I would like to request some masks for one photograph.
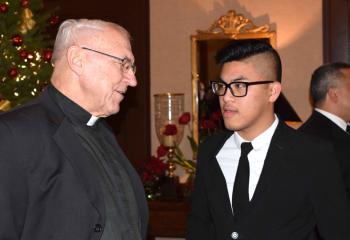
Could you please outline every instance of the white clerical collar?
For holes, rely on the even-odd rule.
[[[346,131],[347,125],[347,124],[344,120],[337,116],[331,113],[321,109],[317,108],[315,108],[315,112],[316,111],[328,118],[330,120],[338,126],[345,131]]]
[[[268,128],[263,132],[252,140],[251,142],[252,144],[254,149],[256,150],[260,148],[265,146],[266,144],[269,145],[271,141],[273,135],[276,129],[279,122],[279,120],[277,116],[275,114],[275,119],[274,121],[269,128]],[[239,134],[235,132],[234,135],[234,141],[237,147],[239,147],[240,146],[242,142],[246,142],[248,140],[243,139]]]
[[[91,117],[87,123],[86,125],[89,126],[94,126],[94,125],[99,118],[100,117],[98,117],[91,115]]]

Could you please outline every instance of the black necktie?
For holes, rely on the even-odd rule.
[[[347,125],[346,130],[346,132],[350,134],[350,125]]]
[[[249,153],[253,148],[252,144],[249,142],[243,142],[241,145],[241,154],[235,179],[232,197],[232,205],[235,218],[236,218],[247,210],[249,206],[249,165],[248,158],[247,156]]]

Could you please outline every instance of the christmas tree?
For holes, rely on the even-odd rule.
[[[58,17],[51,11],[44,10],[43,0],[9,0],[2,2],[0,1],[0,110],[6,110],[9,106],[13,107],[24,103],[39,94],[43,88],[46,86],[52,71],[52,66],[50,62],[52,55],[53,38],[49,35],[50,27],[57,26],[58,22]]]

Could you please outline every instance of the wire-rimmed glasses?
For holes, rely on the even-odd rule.
[[[211,87],[214,94],[218,96],[222,96],[226,94],[227,89],[229,88],[232,95],[236,97],[243,97],[247,95],[248,90],[248,86],[252,85],[256,85],[272,83],[275,81],[258,81],[250,82],[236,81],[229,83],[227,83],[221,80],[217,81],[211,81]]]
[[[122,67],[122,71],[125,73],[129,72],[129,70],[133,70],[132,71],[134,75],[136,72],[136,66],[130,59],[126,57],[122,58],[115,56],[99,51],[89,48],[85,47],[81,47],[82,49],[90,51],[101,54],[102,55],[110,57],[116,60],[118,60]]]

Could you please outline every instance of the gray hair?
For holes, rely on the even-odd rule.
[[[327,93],[329,89],[334,87],[338,87],[341,81],[344,77],[344,74],[340,71],[343,69],[350,69],[350,65],[348,63],[340,62],[333,62],[335,63],[330,63],[322,65],[316,69],[313,73],[311,78],[310,89],[310,97],[311,103],[313,107],[318,107],[322,104],[326,97]]]
[[[66,49],[75,44],[77,40],[77,36],[81,30],[88,30],[101,31],[107,29],[105,28],[110,28],[116,30],[130,40],[130,35],[126,29],[119,25],[114,23],[100,20],[80,19],[68,19],[63,22],[59,27],[54,46],[53,55],[51,60],[53,64],[62,57],[62,55]]]

